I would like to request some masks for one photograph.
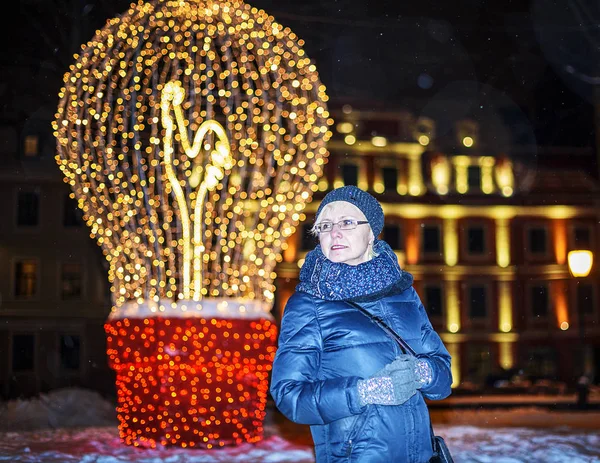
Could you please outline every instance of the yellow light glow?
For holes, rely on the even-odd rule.
[[[432,181],[438,193],[443,195],[448,193],[449,189],[450,180],[451,174],[450,164],[447,158],[443,156],[438,156],[433,159],[431,163]]]
[[[560,327],[560,329],[564,331],[568,330],[570,326],[568,322],[561,322]]]
[[[429,145],[430,141],[430,138],[426,135],[420,135],[418,139],[418,141],[422,146],[426,146]]]
[[[387,140],[385,137],[381,136],[374,136],[371,141],[372,145],[378,147],[385,147],[387,144]]]
[[[514,364],[515,364],[513,342],[499,342],[499,363],[502,368],[507,370],[513,368]]]
[[[345,143],[349,145],[354,145],[356,142],[356,137],[353,135],[346,135],[344,138]]]
[[[451,266],[455,266],[458,262],[458,227],[456,219],[445,219],[443,223],[443,231],[444,257],[446,265]]]
[[[470,164],[470,159],[466,156],[457,156],[452,159],[455,165],[455,176],[456,188],[457,192],[463,194],[468,191],[468,167]]]
[[[409,156],[408,175],[408,193],[413,196],[417,196],[422,194],[425,189],[423,182],[422,172],[421,157],[421,153],[417,154],[412,154]]]
[[[445,301],[447,309],[447,316],[446,325],[450,333],[457,333],[460,329],[461,322],[460,321],[460,301],[458,287],[458,282],[454,280],[450,280],[445,283],[446,295]]]
[[[336,128],[338,132],[344,134],[348,134],[352,132],[354,128],[353,124],[350,122],[343,122],[338,124]]]
[[[471,137],[468,136],[463,138],[462,142],[465,147],[472,147],[474,143],[474,139]]]
[[[511,162],[507,159],[503,157],[496,163],[495,167],[495,171],[496,183],[500,189],[503,196],[508,197],[512,195],[514,191],[514,184],[513,167]]]
[[[409,194],[412,196],[418,196],[420,195],[422,191],[422,187],[418,185],[410,185],[409,188]]]
[[[569,269],[571,273],[574,277],[587,277],[591,270],[593,263],[593,253],[588,250],[573,250],[568,253],[568,263]]]
[[[499,300],[498,302],[499,308],[498,321],[499,327],[502,332],[507,333],[512,330],[513,320],[513,313],[511,287],[511,281],[498,281]]]
[[[495,162],[493,157],[489,156],[483,156],[479,158],[479,163],[481,170],[481,189],[484,194],[490,194],[494,192],[493,166]]]
[[[504,218],[499,218],[495,220],[496,226],[496,251],[497,265],[500,267],[505,268],[510,265],[510,235],[509,220]]]
[[[282,244],[294,232],[303,209],[317,189],[327,187],[326,180],[322,181],[332,120],[327,108],[328,97],[315,67],[304,51],[298,38],[262,10],[253,9],[239,0],[212,3],[219,8],[206,10],[201,2],[134,3],[126,13],[108,22],[82,50],[66,74],[53,127],[57,143],[57,164],[74,192],[92,237],[101,245],[109,265],[109,279],[115,310],[128,301],[208,297],[225,297],[269,300],[275,289],[272,270],[281,259]]]

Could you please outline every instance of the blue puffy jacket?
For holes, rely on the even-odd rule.
[[[280,411],[293,422],[310,425],[318,463],[350,462],[378,463],[407,462],[427,462],[432,455],[429,415],[424,398],[436,400],[446,398],[451,391],[450,355],[430,323],[416,291],[411,287],[384,297],[360,302],[361,306],[380,317],[403,338],[418,354],[427,356],[433,370],[433,381],[400,406],[369,405],[360,407],[357,390],[357,380],[369,377],[402,353],[396,343],[380,328],[354,307],[342,301],[326,301],[302,292],[295,292],[286,305],[281,325],[278,350],[274,360],[271,382],[271,393]]]

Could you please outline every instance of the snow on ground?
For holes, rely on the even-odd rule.
[[[4,404],[0,403],[0,431],[26,431],[47,428],[97,426],[113,426],[117,421],[115,405],[101,397],[98,392],[77,388],[68,388],[52,391],[37,398],[26,400],[13,400]]]
[[[93,392],[79,389],[64,389],[27,401],[13,401],[0,405],[0,462],[23,463],[291,463],[315,463],[309,429],[290,422],[270,407],[265,422],[265,439],[258,444],[211,450],[169,448],[152,450],[134,448],[123,445],[119,440],[114,405]],[[600,462],[600,412],[577,412],[551,411],[536,407],[509,409],[432,410],[435,431],[445,438],[457,462],[504,463],[537,462],[576,463]]]

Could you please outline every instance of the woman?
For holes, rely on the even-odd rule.
[[[280,331],[279,344],[272,370],[271,393],[280,411],[294,422],[311,425],[317,463],[350,462],[427,462],[432,456],[429,416],[424,397],[435,400],[448,397],[452,383],[449,354],[431,325],[421,302],[412,285],[413,277],[399,267],[395,254],[385,242],[376,239],[384,225],[383,210],[375,198],[354,186],[346,186],[332,191],[325,196],[318,209],[314,229],[319,238],[319,245],[308,254],[300,274],[300,282],[285,308]],[[353,301],[381,318],[417,352],[418,358],[402,353],[398,345],[383,329],[347,301]]]

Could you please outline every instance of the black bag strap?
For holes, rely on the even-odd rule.
[[[375,323],[386,332],[386,334],[396,341],[404,354],[409,354],[415,357],[417,357],[416,353],[404,339],[395,331],[380,317],[373,314],[355,302],[349,301],[345,301],[350,305],[358,309],[363,314],[368,317],[371,321]],[[436,447],[435,436],[430,417],[430,427],[432,446],[435,452]],[[427,409],[429,413],[428,407]]]

